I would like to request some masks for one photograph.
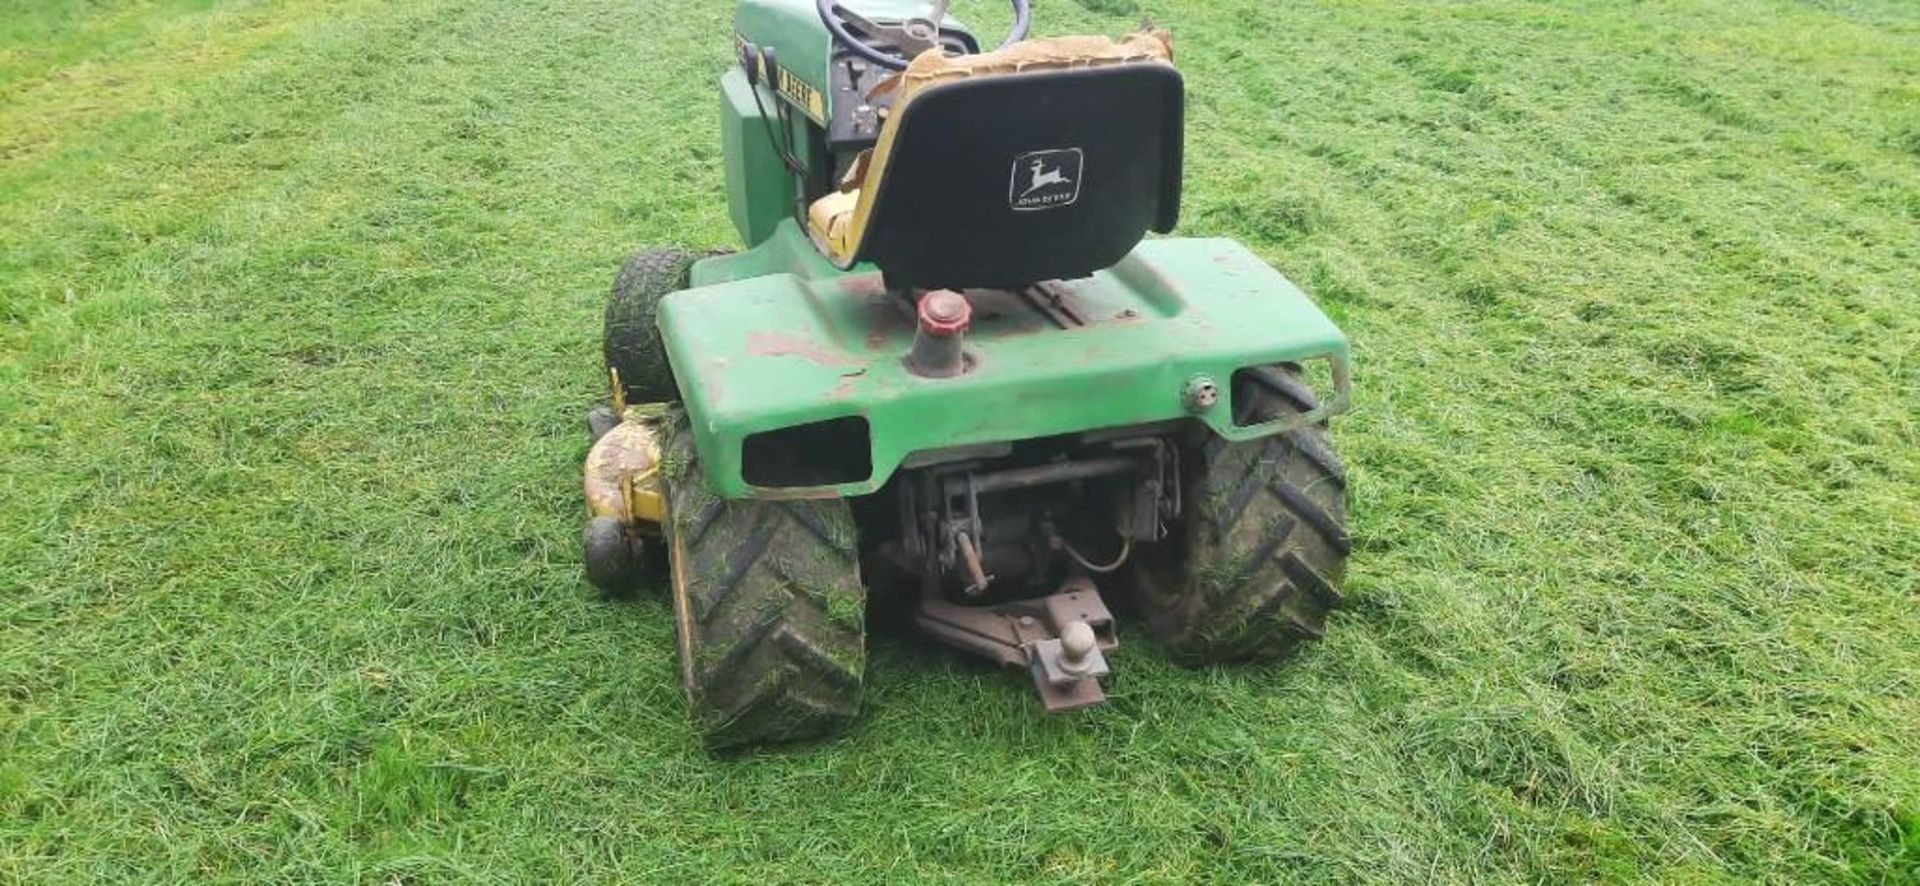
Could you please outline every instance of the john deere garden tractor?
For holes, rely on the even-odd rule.
[[[1138,618],[1176,660],[1194,664],[1276,658],[1321,635],[1347,560],[1344,473],[1325,426],[1348,403],[1348,346],[1340,330],[1294,285],[1233,240],[1146,237],[1174,229],[1181,197],[1184,89],[1166,33],[1028,40],[1029,0],[1012,0],[1012,31],[989,50],[937,0],[931,10],[904,0],[742,0],[737,10],[737,60],[718,80],[728,208],[746,248],[712,253],[652,247],[629,258],[607,304],[604,350],[614,403],[590,416],[585,557],[590,579],[609,590],[665,583],[671,596],[684,684],[700,731],[714,748],[828,735],[854,718],[861,700],[868,601],[893,603],[925,637],[1025,672],[1048,711],[1099,704],[1118,644],[1113,610]]]

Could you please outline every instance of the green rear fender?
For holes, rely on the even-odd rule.
[[[911,453],[956,446],[1026,439],[1191,417],[1234,441],[1272,434],[1343,411],[1347,404],[1348,346],[1345,337],[1304,293],[1242,246],[1226,239],[1157,239],[1144,242],[1113,268],[1058,286],[1062,301],[1085,325],[1061,327],[1010,294],[975,294],[974,326],[965,339],[973,370],[956,378],[928,379],[909,372],[903,360],[913,338],[912,318],[871,269],[838,272],[819,256],[790,220],[757,248],[704,261],[694,267],[693,286],[663,300],[658,320],[713,490],[727,497],[832,497],[877,491]],[[753,486],[743,476],[743,447],[749,436],[851,417],[865,420],[865,433],[840,433],[830,445],[867,448],[870,473],[819,485]],[[1236,370],[1271,362],[1326,360],[1328,385],[1320,410],[1283,422],[1236,427],[1227,395],[1205,408],[1184,395],[1193,380],[1205,377],[1226,391]],[[838,422],[839,430],[858,429],[859,422]]]

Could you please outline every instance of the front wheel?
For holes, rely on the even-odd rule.
[[[627,403],[664,402],[678,398],[677,388],[657,325],[657,310],[661,299],[688,286],[692,266],[703,255],[678,247],[652,247],[635,252],[623,263],[610,292],[604,319],[603,349],[606,366],[617,374]]]
[[[863,688],[865,595],[858,571],[855,524],[847,502],[839,499],[795,501],[726,500],[713,495],[703,482],[686,413],[675,407],[668,424],[663,465],[667,496],[665,529],[683,680],[698,727],[712,749],[820,737],[839,731],[857,714]]]
[[[1237,443],[1211,436],[1188,456],[1184,488],[1189,491],[1188,513],[1174,541],[1136,559],[1134,578],[1152,630],[1176,659],[1188,664],[1280,658],[1322,635],[1329,611],[1342,601],[1339,589],[1351,543],[1346,532],[1346,475],[1323,426],[1309,425],[1277,436]],[[1234,400],[1244,411],[1240,423],[1262,422],[1309,412],[1318,402],[1294,368],[1283,364],[1236,374]]]

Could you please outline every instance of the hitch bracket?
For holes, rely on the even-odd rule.
[[[1093,583],[1085,574],[1075,573],[1053,595],[988,605],[961,605],[946,600],[933,591],[922,597],[915,620],[920,629],[938,641],[1007,666],[1027,670],[1049,713],[1099,705],[1106,697],[1099,681],[1110,673],[1104,654],[1118,647],[1112,616]]]

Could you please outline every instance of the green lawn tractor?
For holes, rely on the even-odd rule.
[[[641,250],[621,270],[607,308],[604,349],[614,404],[590,416],[585,557],[590,580],[609,590],[664,583],[671,593],[683,679],[699,729],[714,748],[829,735],[856,716],[862,692],[868,601],[886,602],[927,637],[1025,672],[1048,711],[1099,704],[1118,642],[1113,611],[1139,618],[1177,661],[1194,664],[1276,658],[1321,635],[1349,555],[1343,470],[1325,426],[1348,403],[1348,347],[1342,332],[1294,285],[1233,240],[1145,237],[1174,228],[1181,196],[1184,90],[1165,32],[1027,40],[1029,0],[1012,0],[1012,31],[989,51],[937,1],[931,10],[900,0],[743,0],[737,11],[737,61],[719,78],[721,131],[730,216],[747,245],[740,251]]]

